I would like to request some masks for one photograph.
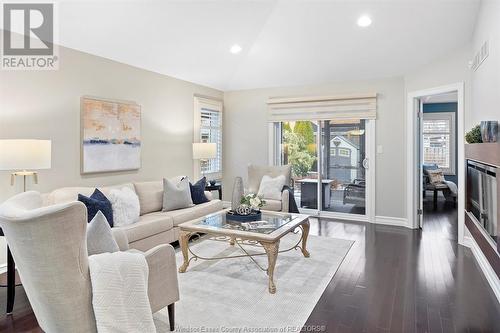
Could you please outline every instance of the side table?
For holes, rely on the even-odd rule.
[[[222,184],[218,183],[212,185],[208,183],[207,184],[205,188],[206,191],[218,191],[220,201],[221,199],[222,201]]]
[[[7,287],[7,302],[6,313],[8,314],[12,313],[14,304],[15,294],[16,280],[15,282],[16,276],[15,263],[9,248],[7,244],[7,285],[0,285],[0,287]],[[0,227],[0,236],[4,236],[3,230]]]

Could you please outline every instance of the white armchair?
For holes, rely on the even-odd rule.
[[[96,332],[96,325],[92,305],[92,298],[86,239],[87,215],[86,207],[80,202],[72,202],[43,207],[41,195],[37,192],[29,191],[15,196],[0,205],[0,223],[15,261],[27,295],[39,324],[45,332]],[[171,245],[159,245],[144,253],[149,266],[148,292],[152,313],[168,306],[171,330],[173,330],[174,304],[179,298],[175,252]],[[128,241],[125,234],[115,229],[113,232],[121,251],[128,249]]]
[[[248,182],[247,186],[244,190],[244,194],[254,193],[258,193],[261,181],[264,175],[267,175],[271,177],[276,177],[281,175],[285,176],[285,185],[291,185],[291,165],[279,166],[259,166],[250,164],[248,167]],[[265,206],[261,209],[265,210],[276,211],[289,212],[289,191],[282,191],[281,200],[276,200],[264,198],[266,202]],[[238,180],[235,180],[235,185],[236,183]]]

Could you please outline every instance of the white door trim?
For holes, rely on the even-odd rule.
[[[408,93],[407,98],[406,122],[407,138],[407,216],[409,226],[413,228],[418,228],[417,207],[418,203],[417,182],[419,178],[418,171],[418,166],[416,165],[417,143],[418,138],[417,134],[417,117],[414,105],[414,100],[421,97],[457,91],[458,96],[457,111],[457,138],[458,162],[457,166],[458,184],[458,243],[464,245],[464,220],[465,186],[464,167],[465,163],[464,150],[464,88],[464,82],[460,82],[452,84]]]

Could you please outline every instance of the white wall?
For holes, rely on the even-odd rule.
[[[244,176],[246,181],[246,168],[249,163],[260,164],[268,164],[268,140],[267,101],[268,97],[285,96],[329,95],[356,93],[375,92],[379,94],[377,101],[376,144],[384,146],[384,153],[376,156],[376,182],[377,186],[376,201],[376,215],[405,218],[405,198],[400,194],[405,192],[405,157],[404,114],[405,107],[404,100],[404,81],[402,77],[358,82],[346,82],[321,85],[294,87],[261,89],[225,92],[224,97],[225,110],[224,118],[224,195],[226,199],[231,197],[232,186],[235,176]]]
[[[479,12],[473,37],[471,58],[477,52],[485,41],[489,41],[489,56],[474,73],[472,71],[472,106],[470,118],[472,124],[478,124],[482,120],[500,120],[500,95],[499,91],[500,83],[500,1],[496,0],[483,0]]]
[[[468,64],[471,58],[471,45],[468,44],[452,52],[446,57],[437,60],[405,76],[406,93],[410,92],[442,86],[460,82],[464,82],[465,102],[465,128],[470,129],[472,122],[472,117],[470,112],[471,108],[471,71]],[[459,133],[457,135],[464,135]]]
[[[192,150],[193,134],[193,95],[198,94],[222,98],[222,92],[194,84],[66,48],[60,48],[60,69],[56,71],[22,71],[14,72],[2,71],[0,75],[0,138],[40,138],[52,140],[52,169],[39,171],[39,185],[30,184],[29,188],[44,192],[63,186],[116,184],[136,180],[149,180],[160,179],[165,176],[184,175],[192,176],[193,170]],[[135,101],[142,106],[142,168],[136,171],[81,176],[80,171],[80,97],[84,95]],[[10,172],[0,170],[0,202],[21,190],[21,179],[17,179],[17,187],[10,187]],[[0,243],[0,265],[5,262],[5,245]]]

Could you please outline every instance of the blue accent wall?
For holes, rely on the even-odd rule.
[[[455,115],[455,143],[457,143],[457,128],[458,130],[457,103],[455,102],[451,102],[449,103],[431,103],[423,105],[423,113],[432,113],[453,112]],[[456,174],[454,175],[445,175],[445,179],[453,182],[458,185],[458,178]],[[458,167],[458,146],[459,145],[455,144],[455,162],[456,170]]]

